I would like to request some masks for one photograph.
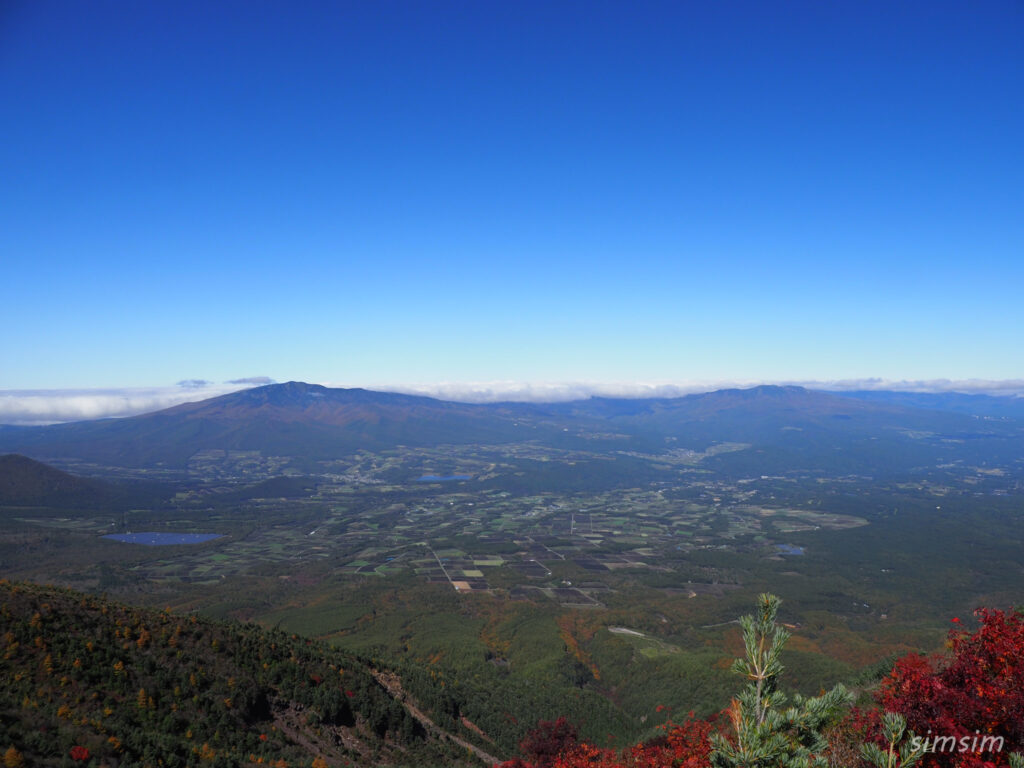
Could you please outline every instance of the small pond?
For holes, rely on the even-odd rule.
[[[102,537],[126,543],[142,544],[148,546],[163,546],[201,543],[222,537],[222,534],[202,533],[138,532],[140,533],[110,534]]]

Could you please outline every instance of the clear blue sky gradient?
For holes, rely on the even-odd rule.
[[[370,385],[441,381],[681,381],[697,379],[1021,378],[1024,298],[1024,2],[489,2],[7,2],[0,4],[0,388],[156,385],[194,377],[220,381],[250,375]]]

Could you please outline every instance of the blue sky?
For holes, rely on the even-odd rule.
[[[162,386],[193,377],[220,383],[248,375],[369,386],[470,382],[642,382],[1022,378],[1020,338],[1024,325],[1024,6],[1019,2],[424,3],[26,2],[0,4],[0,323],[0,390]]]

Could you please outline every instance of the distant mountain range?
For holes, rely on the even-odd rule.
[[[884,391],[844,391],[843,396],[876,403],[887,403],[907,407],[920,408],[981,416],[986,416],[1024,420],[1024,396],[996,396],[984,394],[969,394],[950,392],[941,393],[919,392]]]
[[[377,451],[398,446],[500,444],[529,441],[594,450],[642,450],[650,453],[679,447],[701,450],[714,443],[732,442],[752,445],[757,456],[720,458],[719,462],[759,462],[763,469],[791,466],[823,466],[860,471],[874,467],[907,468],[942,460],[1011,461],[1023,454],[1024,410],[1018,398],[866,392],[841,395],[789,386],[761,386],[748,389],[730,389],[675,398],[633,399],[595,398],[558,404],[465,404],[417,396],[289,382],[260,387],[133,417],[35,427],[0,428],[0,449],[43,460],[76,460],[109,466],[182,468],[197,452],[210,449],[251,451],[312,461],[336,458],[363,449]]]

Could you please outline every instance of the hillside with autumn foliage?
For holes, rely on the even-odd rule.
[[[0,581],[0,675],[0,746],[5,766],[273,766],[477,765],[498,760],[463,737],[474,732],[485,743],[488,736],[459,713],[459,702],[449,695],[412,697],[403,686],[414,678],[408,669],[393,669],[305,638],[238,622],[215,622],[192,615],[137,609],[75,591]],[[581,740],[573,712],[539,724],[519,743],[519,755],[503,763],[504,768],[870,768],[1019,768],[1024,734],[1024,613],[980,609],[974,631],[955,617],[944,653],[905,655],[880,676],[848,690],[841,685],[816,697],[787,696],[781,653],[790,633],[774,621],[779,599],[762,594],[758,617],[740,618],[747,657],[736,662],[738,692],[725,712],[706,718],[656,707],[666,719],[647,740],[621,748]]]
[[[746,672],[752,686],[738,695],[720,716],[698,720],[692,711],[678,723],[669,718],[656,738],[618,750],[581,741],[575,725],[567,718],[543,722],[520,743],[520,756],[503,764],[502,768],[768,768],[776,765],[806,768],[1020,768],[1024,761],[1024,612],[978,609],[978,630],[969,632],[955,616],[945,652],[931,655],[907,654],[879,682],[858,691],[863,702],[857,706],[816,706],[832,695],[836,702],[853,701],[854,695],[840,686],[816,699],[793,698],[794,706],[782,712],[786,697],[775,690],[781,664],[772,672],[765,646],[783,646],[789,634],[771,622],[762,632],[750,631],[747,660],[738,660],[734,670]]]
[[[386,684],[386,671],[368,661],[306,639],[235,622],[214,622],[196,617],[132,608],[91,595],[0,580],[0,749],[8,766],[232,766],[253,765],[296,766],[455,765],[467,760],[467,749],[445,739],[441,731],[415,716]]]

